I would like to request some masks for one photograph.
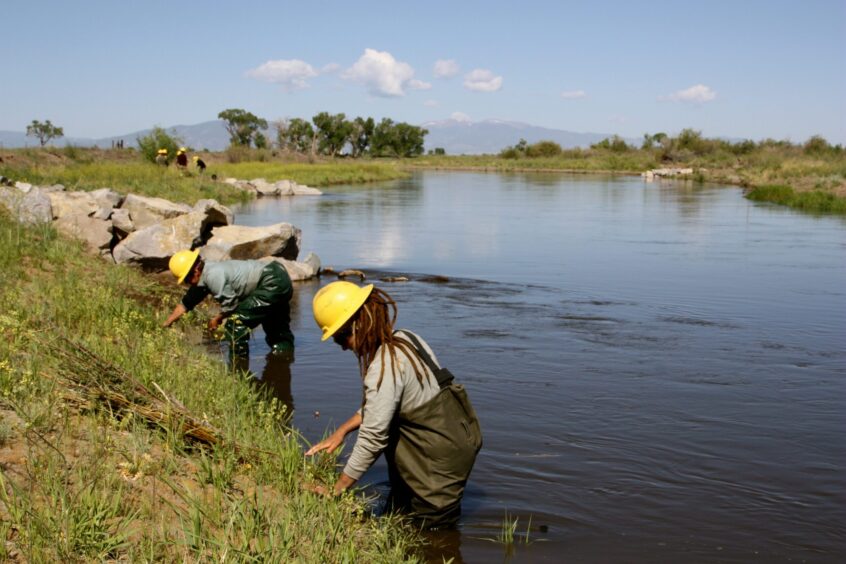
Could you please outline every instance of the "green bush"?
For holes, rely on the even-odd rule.
[[[554,157],[560,155],[563,150],[559,144],[552,141],[544,140],[546,141],[540,141],[528,146],[526,150],[526,156],[531,158],[540,157]]]
[[[157,126],[152,129],[151,133],[146,136],[137,138],[137,142],[140,152],[144,159],[154,163],[159,149],[167,149],[169,158],[174,158],[178,149],[184,142],[177,136],[169,134],[162,128]]]

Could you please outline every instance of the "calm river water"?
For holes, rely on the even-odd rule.
[[[713,562],[782,561],[843,562],[846,552],[846,221],[836,218],[820,218],[745,200],[738,188],[684,183],[646,183],[635,177],[424,172],[400,182],[326,189],[324,196],[258,200],[236,210],[236,223],[253,226],[287,221],[303,229],[302,257],[313,250],[327,267],[363,269],[399,302],[399,325],[419,332],[467,388],[481,420],[485,442],[466,493],[461,531],[432,537],[432,560],[539,562]],[[309,305],[316,290],[335,277],[297,285],[292,322],[298,344],[290,384],[296,425],[311,442],[347,419],[360,404],[361,390],[354,355],[320,339]],[[510,556],[496,539],[507,514],[517,521],[518,542]],[[388,476],[382,461],[363,480],[381,492]],[[260,370],[267,352],[261,337],[253,339],[253,367]],[[378,282],[379,277],[408,275],[409,283]],[[274,383],[286,395],[289,383]]]

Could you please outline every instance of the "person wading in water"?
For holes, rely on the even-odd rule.
[[[324,451],[331,453],[339,447],[348,433],[358,429],[358,438],[347,463],[331,492],[337,495],[354,485],[383,452],[386,456],[391,484],[388,509],[405,513],[424,528],[445,528],[455,525],[460,515],[461,498],[482,441],[478,420],[462,386],[454,383],[449,371],[440,367],[431,349],[420,337],[407,330],[394,331],[398,307],[389,295],[371,285],[360,287],[353,283],[340,281],[328,284],[317,293],[313,301],[313,312],[324,341],[331,337],[345,350],[352,350],[357,357],[364,390],[363,405],[354,415],[327,438],[312,447],[305,454],[309,456]],[[307,488],[318,493],[330,493],[320,485]]]

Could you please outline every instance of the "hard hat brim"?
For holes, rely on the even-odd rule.
[[[199,251],[190,251],[193,255],[193,259],[191,265],[188,269],[182,276],[178,278],[178,284],[182,284],[184,281],[193,270],[196,265],[197,260],[199,256]]]
[[[324,329],[321,341],[326,341],[333,335],[357,312],[367,299],[371,293],[374,287],[373,283],[360,288],[351,304],[350,308],[332,325]]]

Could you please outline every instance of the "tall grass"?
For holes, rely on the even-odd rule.
[[[415,536],[395,520],[366,519],[362,504],[352,494],[331,500],[301,490],[303,480],[332,481],[335,466],[330,458],[317,465],[304,458],[298,432],[286,426],[285,413],[274,400],[193,345],[178,331],[160,329],[160,323],[179,298],[179,292],[157,285],[133,269],[115,266],[85,254],[80,245],[57,236],[50,227],[21,227],[0,212],[0,419],[15,421],[5,433],[5,452],[18,453],[4,459],[0,473],[1,557],[37,561],[123,560],[146,561],[415,561]],[[187,443],[173,429],[152,427],[129,412],[116,412],[94,404],[78,405],[58,382],[59,367],[50,350],[60,334],[81,343],[152,389],[156,387],[219,430],[227,441],[251,448],[247,458],[227,446],[207,450]]]

